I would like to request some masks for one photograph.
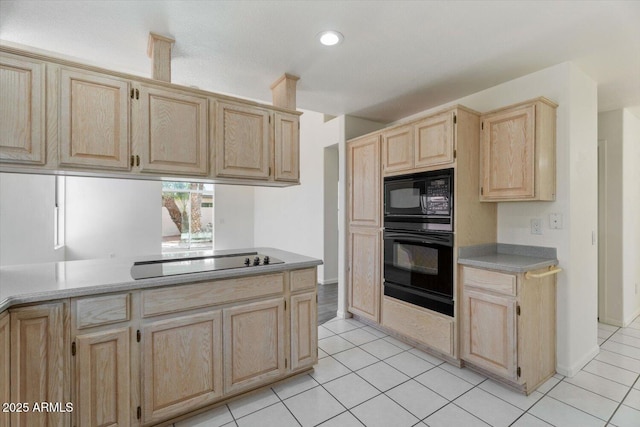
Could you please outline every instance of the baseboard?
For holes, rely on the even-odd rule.
[[[338,280],[336,277],[335,279],[321,280],[318,281],[318,284],[321,285],[329,285],[338,284]]]
[[[622,323],[624,323],[623,327],[628,327],[639,315],[640,317],[640,307],[638,307],[638,309],[627,319]]]
[[[576,375],[581,369],[595,357],[597,356],[600,350],[599,346],[596,345],[595,347],[576,363],[569,367],[558,365],[556,369],[558,373],[567,377],[572,377]]]
[[[603,318],[599,318],[599,322],[602,323],[613,326],[620,327],[624,327],[624,321],[623,321],[619,319],[614,319],[612,318],[607,317]]]
[[[343,319],[350,318],[352,317],[352,314],[347,311],[342,311],[338,310],[336,313],[336,317]]]

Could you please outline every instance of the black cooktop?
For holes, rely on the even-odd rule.
[[[135,262],[131,269],[131,275],[134,280],[204,272],[243,268],[251,268],[274,264],[281,264],[285,262],[273,257],[255,252],[248,252],[238,254],[205,256],[189,257]]]

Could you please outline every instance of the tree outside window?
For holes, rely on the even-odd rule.
[[[163,241],[162,245],[163,251],[198,249],[213,249],[213,184],[163,181],[162,190],[162,206]]]

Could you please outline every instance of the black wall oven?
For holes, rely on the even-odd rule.
[[[384,226],[384,294],[389,296],[451,316],[454,314],[453,287],[454,266],[453,261],[454,238],[453,229],[453,168],[438,171],[395,177],[385,178],[384,189],[385,205]]]

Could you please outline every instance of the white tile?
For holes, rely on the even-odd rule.
[[[640,331],[639,329],[627,328],[622,328],[621,330],[616,333],[623,335],[630,336],[636,338],[640,338]]]
[[[360,346],[364,350],[381,359],[385,359],[394,355],[401,353],[403,350],[392,344],[388,342],[383,339],[378,339],[378,340],[370,342]]]
[[[596,426],[600,427],[606,425],[603,421],[586,413],[579,410],[546,395],[527,412],[555,426],[570,427],[585,427]]]
[[[362,328],[362,329],[374,335],[379,338],[382,338],[387,336],[389,335],[382,331],[377,329],[370,326],[366,326]]]
[[[524,413],[515,423],[512,424],[513,427],[548,427],[552,425],[528,413]]]
[[[403,350],[408,350],[414,347],[405,343],[393,337],[389,336],[384,338],[384,340],[402,349]]]
[[[640,411],[640,390],[635,389],[631,389],[623,402],[623,404],[633,408]]]
[[[496,427],[507,426],[514,422],[524,411],[500,399],[485,391],[478,388],[474,388],[457,399],[453,402],[460,407],[491,425]]]
[[[345,412],[341,414],[324,422],[324,423],[320,424],[321,427],[361,427],[364,425],[359,421],[358,421],[356,417],[349,412]]]
[[[598,338],[602,338],[604,340],[608,339],[614,332],[598,329],[598,335],[597,333]]]
[[[336,319],[338,320],[328,322],[323,325],[324,327],[337,334],[349,331],[359,327],[349,322],[345,319]]]
[[[284,401],[285,404],[298,421],[304,426],[314,426],[335,416],[345,411],[344,407],[322,387],[317,387],[292,397]]]
[[[637,373],[608,364],[594,359],[585,366],[583,370],[591,373],[611,380],[627,386],[631,386],[639,376]]]
[[[276,394],[270,389],[262,389],[260,390],[243,396],[228,403],[229,408],[236,419],[244,416],[256,411],[264,408],[280,401]]]
[[[329,337],[336,334],[333,332],[326,328],[322,326],[319,326],[318,329],[318,339],[321,339]]]
[[[610,339],[611,341],[623,344],[637,348],[640,348],[640,338],[635,337],[618,332],[613,335],[612,335]]]
[[[634,359],[629,357],[605,350],[601,349],[599,353],[595,358],[597,360],[614,365],[615,366],[632,371],[636,373],[640,373],[640,360]]]
[[[350,373],[351,371],[343,365],[330,356],[319,360],[318,364],[314,367],[314,371],[310,374],[315,380],[321,384]]]
[[[597,339],[598,345],[598,346],[602,346],[602,345],[605,341],[605,339],[599,338]]]
[[[175,427],[217,427],[222,426],[230,422],[233,422],[233,418],[229,410],[226,405],[223,405],[185,420],[175,423]]]
[[[383,362],[379,362],[357,371],[357,374],[363,378],[368,382],[381,391],[385,391],[402,383],[410,379],[406,375],[395,369]]]
[[[378,339],[378,337],[367,331],[360,328],[361,329],[356,329],[340,334],[341,337],[356,345],[361,345]]]
[[[627,356],[636,359],[640,360],[640,348],[634,347],[609,340],[600,347],[609,351]]]
[[[261,410],[252,413],[236,420],[238,427],[261,427],[268,426],[289,427],[299,427],[299,423],[289,411],[283,403],[277,403]]]
[[[354,347],[354,345],[348,341],[339,336],[335,335],[323,339],[318,341],[318,345],[322,350],[331,355]]]
[[[343,320],[355,327],[360,328],[367,326],[366,324],[359,321],[353,318],[348,318]]]
[[[440,409],[442,407],[449,403],[448,401],[431,390],[414,380],[410,380],[384,393],[401,406],[420,419],[424,418]]]
[[[427,361],[435,366],[438,366],[446,362],[442,361],[444,360],[438,358],[419,349],[415,348],[412,349],[408,351],[408,352]]]
[[[515,391],[507,387],[492,380],[487,380],[479,385],[480,388],[501,399],[523,410],[527,410],[543,397],[542,393],[538,391],[531,392],[528,396]],[[554,380],[558,381],[560,380],[554,379]]]
[[[487,379],[486,377],[475,372],[467,368],[459,368],[447,363],[440,365],[439,367],[457,376],[462,379],[475,385],[479,384]]]
[[[473,385],[446,371],[437,366],[414,379],[447,399],[452,400],[474,387]]]
[[[380,360],[375,357],[361,349],[356,347],[334,355],[334,358],[347,367],[352,370],[355,371],[370,365],[378,362]]]
[[[366,427],[387,427],[391,426],[398,427],[407,427],[415,425],[419,420],[406,410],[400,406],[388,397],[384,395],[380,395],[350,410]]]
[[[327,353],[322,350],[323,349],[318,348],[318,359],[321,359],[326,357],[329,356]]]
[[[424,422],[427,426],[434,427],[486,427],[488,424],[459,407],[451,403],[430,416]]]
[[[564,381],[575,385],[600,395],[608,398],[617,402],[621,402],[628,390],[628,387],[610,380],[598,376],[585,371],[579,371],[574,377],[566,378]]]
[[[598,329],[600,330],[612,332],[612,333],[615,332],[619,329],[621,329],[619,327],[602,323],[598,323]]]
[[[559,383],[562,379],[558,378],[554,375],[554,376],[550,378],[546,381],[540,386],[538,388],[536,391],[541,392],[539,393],[545,394]]]
[[[280,381],[272,386],[273,391],[277,394],[279,398],[283,400],[319,385],[310,375],[306,374],[304,375],[298,376]]]
[[[354,373],[350,374],[324,384],[324,388],[328,391],[341,403],[348,409],[360,404],[367,400],[373,398],[381,392],[366,381]]]
[[[414,377],[433,368],[434,365],[408,352],[404,352],[391,357],[385,360],[386,363],[397,369],[410,377]]]
[[[564,403],[588,413],[605,421],[612,415],[618,406],[618,402],[608,399],[589,391],[571,384],[565,381],[561,383],[551,391],[548,395]]]
[[[617,411],[611,421],[611,424],[617,427],[638,427],[640,424],[640,411],[624,405],[622,405]]]

